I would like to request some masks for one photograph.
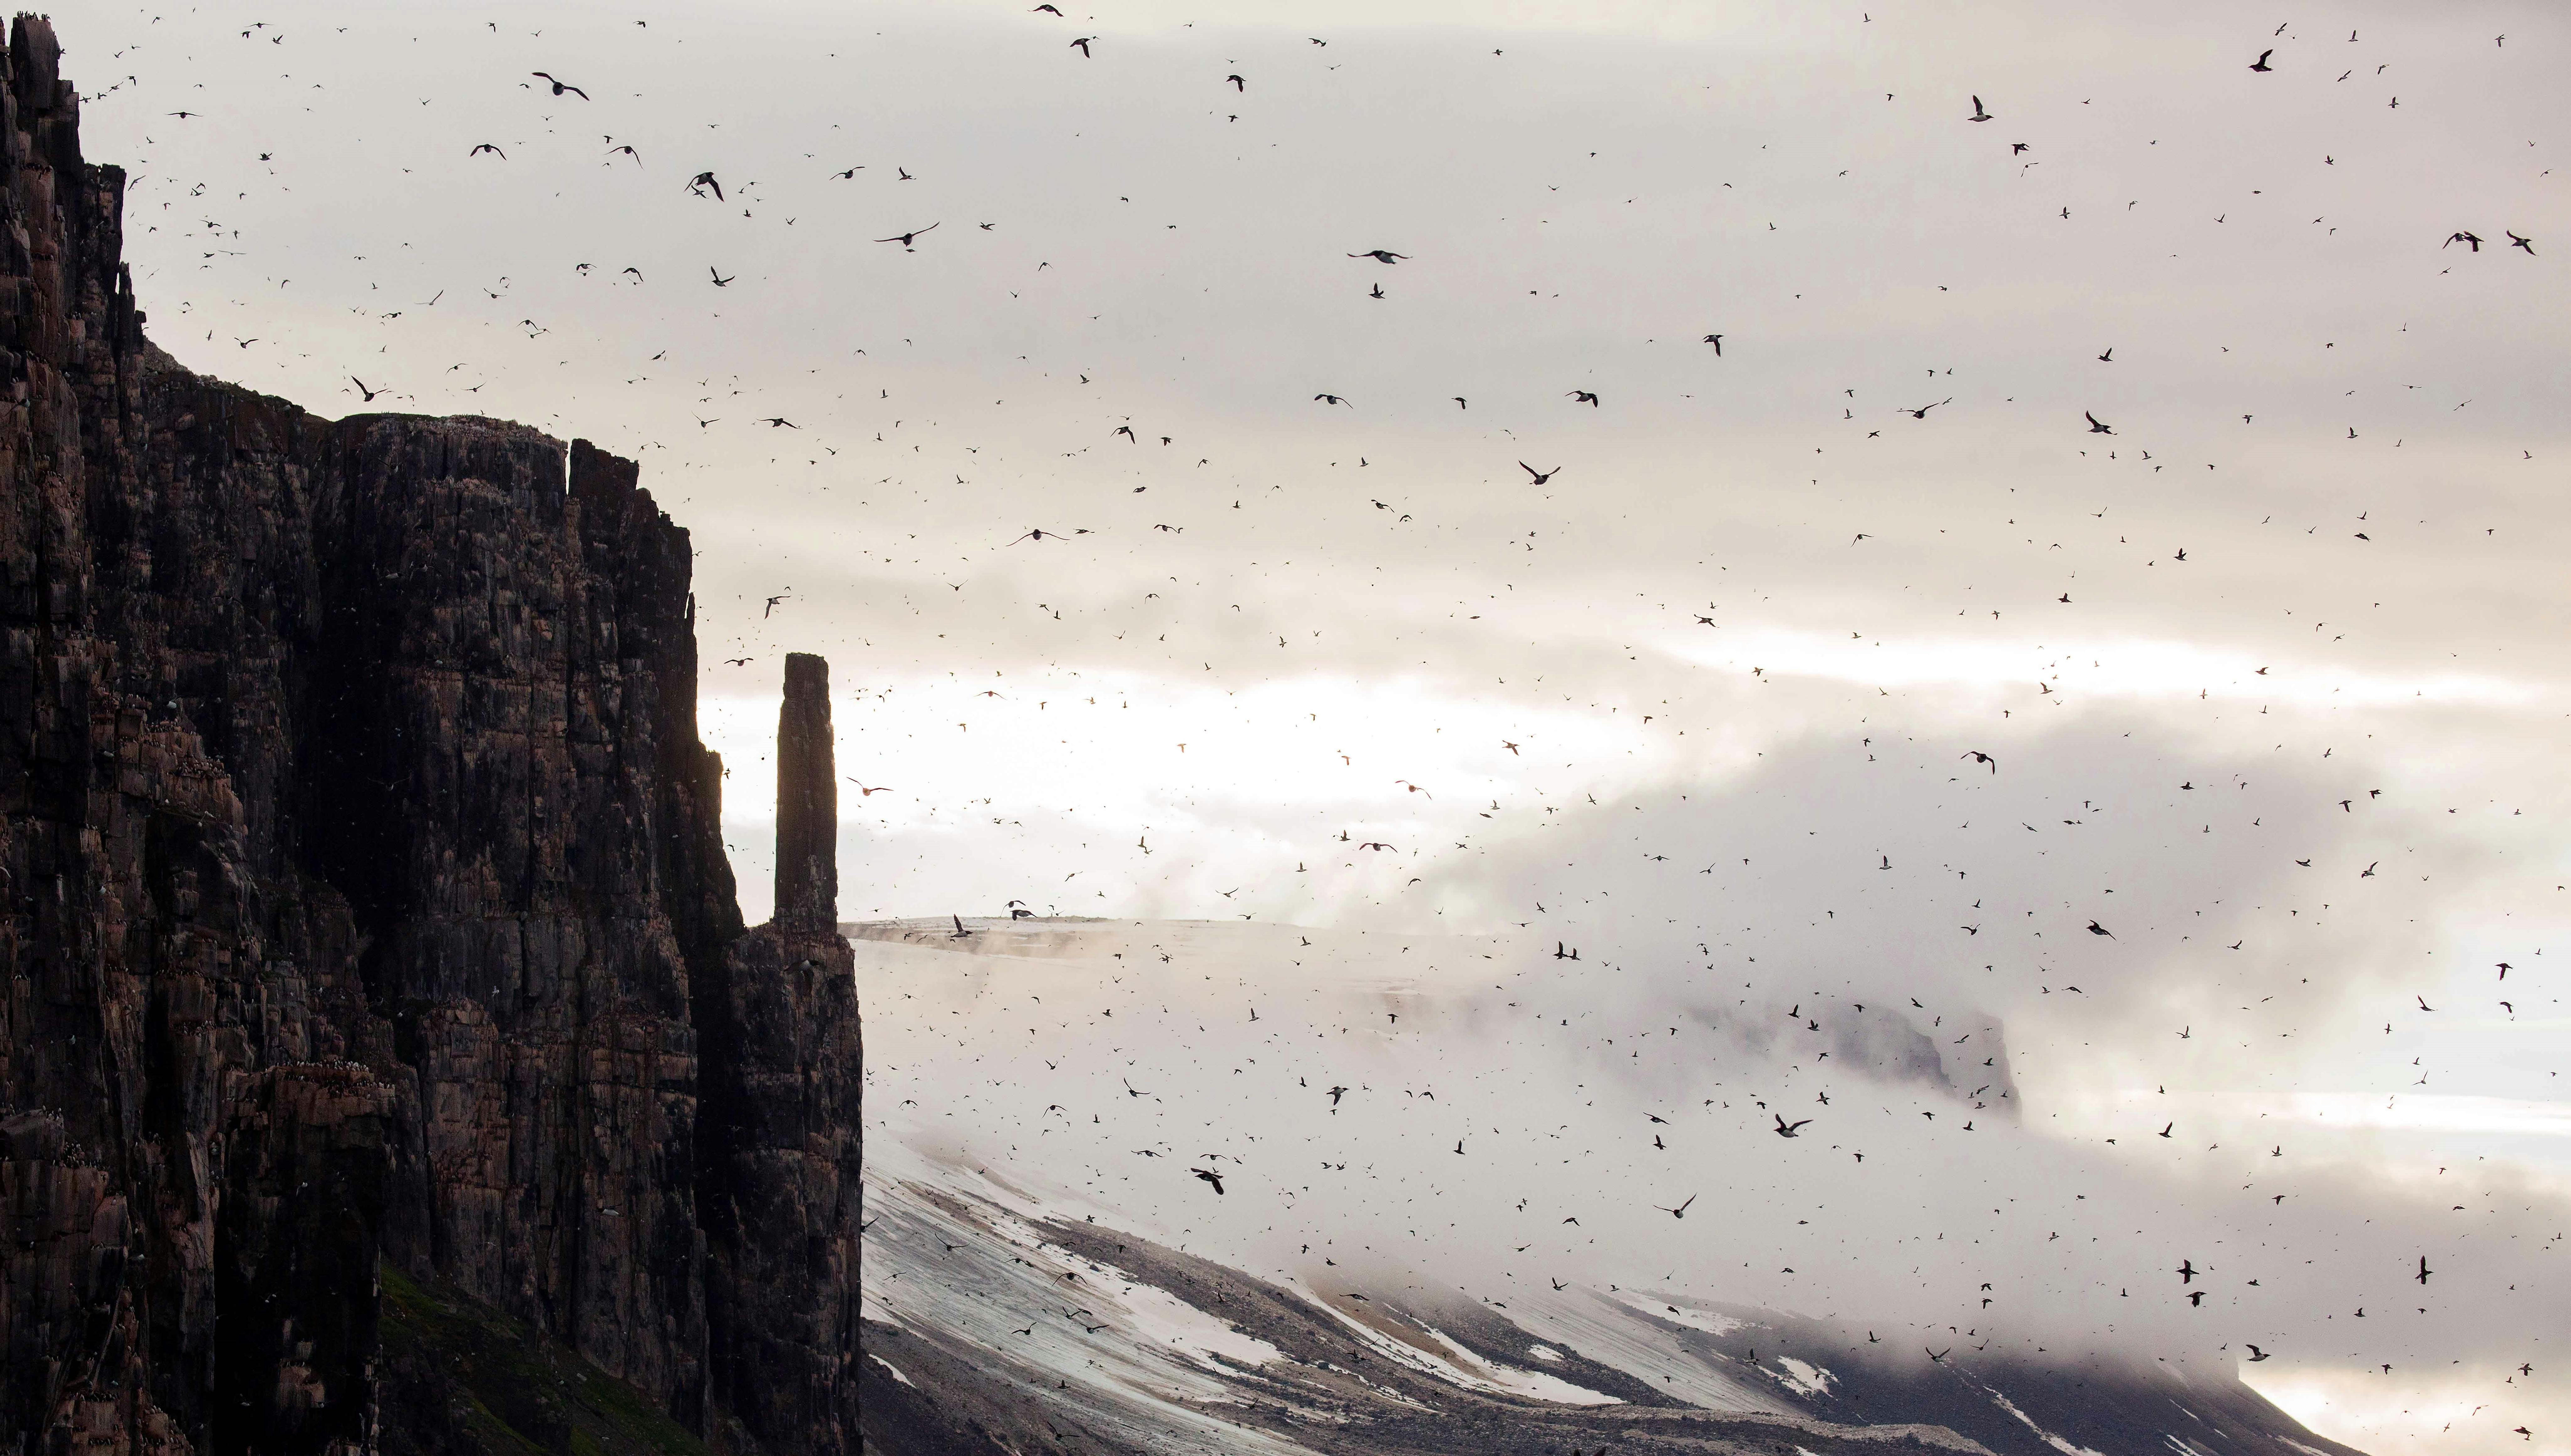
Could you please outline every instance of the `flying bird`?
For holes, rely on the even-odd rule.
[[[2088,423],[2090,433],[2112,434],[2116,432],[2111,427],[2096,419],[2093,413],[2084,410],[2084,418]]]
[[[2483,240],[2468,231],[2458,231],[2450,236],[2441,245],[2441,249],[2457,242],[2467,243],[2471,251],[2478,252]]]
[[[1683,1218],[1686,1211],[1696,1200],[1698,1196],[1692,1195],[1689,1199],[1675,1209],[1663,1208],[1659,1206],[1652,1206],[1662,1212],[1671,1213],[1674,1217]]]
[[[488,152],[498,157],[502,160],[506,160],[505,152],[495,144],[486,144],[476,145],[468,154],[468,158]]]
[[[1526,470],[1533,478],[1531,483],[1537,485],[1545,484],[1555,475],[1559,473],[1562,467],[1556,467],[1550,471],[1538,471],[1533,467],[1521,461],[1521,467]]]
[[[360,391],[365,402],[369,402],[378,395],[387,391],[389,386],[370,389],[352,375],[351,380]]]
[[[1969,750],[1963,757],[1988,765],[1991,773],[1995,776],[1996,770],[1996,760],[1986,752],[1979,750]]]
[[[942,221],[926,227],[883,239],[873,240],[878,243],[898,243],[907,250],[911,248],[914,241],[917,237],[942,225]]]
[[[1807,1125],[1811,1120],[1807,1119],[1799,1121],[1790,1125],[1780,1116],[1772,1114],[1776,1122],[1775,1132],[1782,1138],[1792,1139],[1798,1137],[1800,1128]]]
[[[1993,119],[1991,114],[1986,111],[1978,95],[1971,97],[1973,104],[1973,114],[1966,120],[1977,123],[1986,122]]]
[[[1227,82],[1236,86],[1237,93],[1246,91],[1246,84],[1243,77],[1237,74],[1233,74],[1226,77]]]
[[[2250,1358],[2251,1362],[2262,1362],[2272,1357],[2255,1343],[2247,1343],[2246,1346],[2251,1352]]]
[[[1094,37],[1081,37],[1070,43],[1070,47],[1080,49],[1085,58],[1091,58],[1092,54],[1089,48]]]
[[[1376,248],[1345,254],[1351,258],[1369,257],[1386,264],[1392,264],[1405,259],[1410,255],[1399,254],[1383,248]]]
[[[713,171],[704,171],[694,176],[686,186],[690,192],[702,196],[704,190],[711,189],[717,200],[724,200],[724,193]]]
[[[584,102],[590,99],[584,89],[556,79],[549,73],[541,71],[530,72],[532,76],[546,80],[550,85],[554,96],[558,97],[568,92],[579,96]]]
[[[1225,1192],[1220,1174],[1212,1171],[1200,1169],[1191,1169],[1192,1174],[1198,1179],[1211,1185],[1219,1197]]]
[[[1576,390],[1568,392],[1568,397],[1574,398],[1576,402],[1590,404],[1594,409],[1599,403],[1599,397],[1594,391]]]
[[[733,281],[738,275],[727,276],[720,274],[719,270],[710,266],[710,275],[714,285],[719,287],[728,286],[729,282]]]
[[[2269,72],[2274,69],[2268,62],[2273,53],[2273,48],[2262,52],[2260,56],[2249,68],[2255,72]]]

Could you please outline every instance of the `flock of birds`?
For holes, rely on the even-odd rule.
[[[1395,273],[1382,270],[1396,268],[1420,269],[1437,266],[1436,260],[1384,244],[1339,249],[1346,260],[1361,265],[1348,271],[1367,280],[1365,298],[1389,300],[1381,279],[1396,279],[1415,275],[1409,271]],[[1755,333],[1747,335],[1739,323],[1723,323],[1719,329],[1710,325],[1720,320],[1702,320],[1690,326],[1685,336],[1697,339],[1708,359],[1728,360],[1728,366],[1742,363],[1745,355],[1756,356],[1762,345]],[[972,235],[959,227],[959,235],[941,235],[943,217],[914,225],[906,218],[896,230],[868,240],[872,244],[894,247],[911,253],[925,246],[945,246]],[[715,169],[681,169],[689,175],[671,191],[691,199],[730,207],[742,204],[745,190],[738,186],[728,194],[725,180]],[[534,70],[526,78],[527,87],[548,102],[569,106],[592,105],[591,89],[548,70]],[[2124,441],[2126,432],[2120,426],[2137,428],[2135,422],[2110,405],[2100,405],[2117,418],[2116,424],[2101,418],[2094,410],[2084,408],[2076,425],[2065,414],[2060,426],[2066,437],[2105,436]],[[1046,547],[1100,534],[1099,527],[1060,528],[1046,525],[1029,527],[1002,543],[993,536],[996,550],[1027,545]],[[1575,384],[1561,391],[1551,408],[1572,411],[1584,410],[1613,415],[1612,402],[1607,390]],[[634,144],[605,134],[601,159],[607,166],[638,169],[648,174],[658,173],[659,160],[648,160]],[[1543,470],[1512,454],[1496,458],[1498,470],[1505,471],[1511,463],[1524,473],[1528,487],[1544,487],[1565,473],[1562,462]],[[2528,258],[2541,257],[2535,237],[2505,226],[2495,230],[2506,243],[2492,245],[2496,254],[2520,253]],[[1932,413],[1955,404],[1955,395],[1925,401],[1925,392],[1907,397],[1924,399],[1922,403],[1893,405],[1888,412],[1922,423],[1931,421]],[[2191,1308],[2202,1305],[2207,1292],[2194,1284],[2200,1273],[2193,1259],[2184,1261],[2175,1272],[2179,1295]],[[1337,388],[1321,388],[1312,393],[1307,404],[1320,406],[1322,411],[1343,410],[1354,412],[1364,407],[1359,400]],[[497,141],[480,141],[465,151],[466,159],[478,165],[486,159],[492,167],[525,165],[510,162],[507,150]],[[2444,250],[2461,243],[2470,255],[2484,251],[2485,238],[2472,227],[2453,227],[2436,247]],[[790,438],[777,433],[790,430],[797,436],[805,435],[805,425],[781,412],[748,418],[771,437]],[[1954,118],[1963,125],[1980,126],[2002,119],[2004,113],[1991,111],[1981,95],[1968,95],[1969,111],[1958,110]],[[1769,1111],[1774,1137],[1800,1142],[1806,1128],[1812,1127],[1815,1119],[1810,1117],[1790,1121],[1780,1113]],[[1096,33],[1071,37],[1062,49],[1076,53],[1083,61],[1094,59],[1108,41]],[[725,271],[725,264],[709,263],[701,286],[710,290],[729,289],[742,278],[741,270]],[[1244,71],[1227,71],[1218,80],[1210,74],[1206,80],[1215,89],[1228,88],[1235,98],[1248,95],[1253,81]],[[362,403],[370,404],[394,388],[384,382],[368,383],[352,370],[345,376]],[[2265,78],[2290,68],[2278,60],[2280,47],[2263,48],[2247,69]],[[1191,1167],[1188,1171],[1217,1197],[1225,1196],[1225,1173],[1217,1168]],[[1996,779],[2002,771],[1998,756],[1980,749],[1965,751],[1962,758]],[[764,621],[774,618],[781,607],[799,600],[788,588],[767,596],[759,618]],[[1369,838],[1350,841],[1357,852],[1395,853],[1395,844],[1384,838]],[[2089,917],[2077,928],[2094,938],[2115,939],[2115,933],[2101,918]],[[1676,1219],[1684,1219],[1698,1196],[1693,1193],[1669,1206],[1651,1205]],[[1582,959],[1578,948],[1558,939],[1553,955],[1556,960],[1571,962]],[[829,171],[828,178],[852,183],[867,165],[857,164]],[[1444,400],[1451,400],[1457,411],[1472,411],[1472,396],[1464,394],[1442,395],[1437,407],[1442,410]],[[2417,1260],[2415,1281],[2424,1288],[2434,1271],[2423,1253]],[[1053,4],[1035,6],[1033,13],[1069,23],[1067,16]],[[2249,1358],[2254,1363],[2270,1360],[2275,1352],[2260,1345],[2248,1344]],[[2093,356],[2096,363],[2119,368],[2115,347],[2111,346]],[[1131,445],[1144,443],[1130,425],[1119,425],[1109,436],[1120,435]],[[758,662],[758,653],[747,653],[723,660],[738,669]],[[1013,902],[1009,908],[1011,918],[1031,918],[1037,913],[1023,902]],[[201,119],[205,113],[195,110],[170,111],[167,116],[185,123]],[[2010,143],[2010,158],[2021,156],[2039,144],[2021,141]],[[891,790],[885,785],[858,784],[862,799]],[[1952,1346],[1945,1350],[1923,1349],[1928,1360],[1942,1363],[1951,1352]],[[959,915],[953,919],[953,935],[960,939],[971,936]],[[1328,1091],[1333,1109],[1350,1089],[1335,1085]],[[811,448],[836,450],[816,436],[827,431],[825,425],[817,425]],[[1858,532],[1848,544],[1852,549],[1875,537],[1871,532]],[[2156,1135],[2171,1140],[2178,1123],[2170,1119]],[[2422,1014],[2432,1014],[2438,1009],[2416,995],[2417,1010]],[[894,183],[914,180],[906,168],[894,168]],[[1159,524],[1155,529],[1175,535],[1186,528],[1176,524]],[[233,343],[245,351],[260,338],[234,338]],[[522,320],[532,336],[546,331],[532,319]],[[1718,626],[1712,616],[1699,615],[1696,622],[1709,629]],[[701,431],[721,421],[697,416],[696,424]],[[2432,229],[2419,240],[2423,252],[2436,237]],[[989,232],[999,226],[991,221],[973,224],[976,231]],[[1379,243],[1400,241],[1359,237],[1348,242]],[[2499,979],[2504,982],[2511,966],[2504,962],[2499,964]],[[637,267],[624,269],[640,284],[643,275]],[[1405,800],[1411,792],[1425,793],[1417,785],[1405,783]],[[1329,42],[1318,36],[1309,39],[1313,47],[1325,47]],[[2374,878],[2377,867],[2368,863],[2361,876]],[[2172,559],[2183,563],[2190,559],[2183,548]],[[1512,755],[1519,751],[1516,742],[1510,741],[1503,744]],[[1395,507],[1376,500],[1375,507],[1391,513]],[[2508,1001],[2498,1003],[2514,1017],[2515,1007]],[[483,291],[496,300],[504,294],[486,287]],[[2311,868],[2312,860],[2297,858],[2296,865]],[[2072,602],[2067,590],[2058,599],[2063,605]],[[2401,106],[2397,95],[2387,103],[2394,110]],[[1455,1144],[1456,1156],[1464,1155],[1464,1143]],[[1961,927],[1976,936],[1980,933],[1978,926]],[[2521,1373],[2532,1374],[2532,1365],[2520,1365]],[[2521,1426],[2516,1433],[2531,1439],[2531,1433]],[[578,264],[584,275],[590,271],[591,263]],[[1734,353],[1726,354],[1726,340],[1731,339]],[[2347,799],[2338,802],[2342,811],[2349,811]],[[2505,37],[2498,37],[2494,44],[2505,47]],[[2077,986],[2065,988],[2066,994],[2079,992]],[[1952,410],[1936,419],[1951,420]],[[2185,1028],[2178,1033],[2183,1039],[2191,1034]],[[1887,855],[1881,868],[1892,868]],[[1170,436],[1161,436],[1163,445],[1170,444]],[[1570,379],[1556,379],[1554,383],[1571,383]],[[2351,439],[2356,434],[2353,426],[2348,427]],[[274,42],[282,37],[261,37]],[[2142,458],[2152,458],[2147,450]]]

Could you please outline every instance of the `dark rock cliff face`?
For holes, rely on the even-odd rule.
[[[664,1422],[718,1447],[834,1453],[854,1446],[858,1037],[847,950],[829,931],[833,784],[819,660],[790,667],[778,822],[796,851],[775,924],[745,935],[720,837],[721,762],[698,740],[689,544],[618,457],[493,420],[362,416],[336,421],[183,370],[148,343],[121,258],[122,172],[80,160],[76,99],[45,21],[12,27],[0,100],[0,1442],[10,1451],[334,1452],[491,1449],[489,1415],[431,1360],[381,1361],[382,1271],[444,1290],[641,1394]],[[574,1424],[504,1431],[568,1451]]]
[[[835,778],[825,663],[798,653],[787,658],[778,739],[777,892],[773,920],[734,943],[719,972],[700,981],[703,1124],[712,1153],[701,1178],[699,1205],[709,1235],[735,1255],[715,1262],[709,1278],[717,1398],[771,1445],[832,1424],[844,1404],[852,1411],[858,1341],[858,1086],[844,1071],[858,1065],[853,954],[835,927]],[[854,1446],[854,1424],[832,1438]]]

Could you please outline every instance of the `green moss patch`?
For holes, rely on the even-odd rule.
[[[557,1341],[451,1288],[415,1281],[388,1264],[378,1265],[381,1284],[380,1334],[385,1374],[396,1382],[443,1385],[442,1422],[489,1456],[707,1456],[708,1448],[645,1395]]]

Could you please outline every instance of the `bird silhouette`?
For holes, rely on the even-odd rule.
[[[536,71],[529,74],[545,80],[551,85],[552,95],[559,97],[567,92],[577,95],[585,102],[590,99],[586,91],[579,87],[560,81],[545,71]]]

